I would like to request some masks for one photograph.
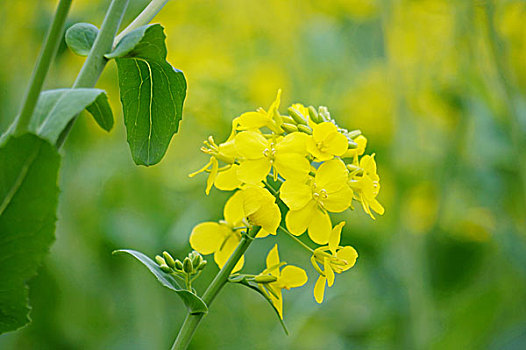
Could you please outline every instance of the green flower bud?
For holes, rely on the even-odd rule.
[[[289,107],[288,110],[289,115],[292,117],[297,124],[301,124],[305,125],[307,124],[307,120],[305,118],[298,110],[292,107]]]
[[[202,256],[199,253],[192,258],[192,265],[194,269],[197,269],[199,265],[200,265],[203,260]]]
[[[178,258],[175,262],[175,269],[179,271],[182,271],[183,269],[183,264]]]
[[[298,127],[295,125],[288,123],[283,123],[281,126],[286,132],[291,133],[297,131],[298,131]]]
[[[302,132],[306,133],[310,135],[312,135],[312,133],[313,129],[306,125],[300,125],[302,124],[298,125],[298,130]]]
[[[175,268],[175,262],[173,258],[167,251],[163,251],[163,256],[166,262],[166,264],[172,268]]]
[[[162,257],[158,255],[155,256],[155,262],[156,260],[157,264],[161,266],[162,265],[167,265],[166,262],[163,257]]]
[[[331,120],[331,117],[327,107],[323,106],[320,106],[318,110],[319,116],[322,121],[326,121],[326,122]]]
[[[317,112],[313,106],[309,106],[308,109],[309,115],[312,121],[314,121],[316,123],[320,123],[320,118]]]
[[[189,274],[193,272],[193,268],[191,259],[188,257],[186,257],[183,262],[183,268],[184,272],[188,273]]]
[[[361,130],[357,130],[359,129],[355,130],[354,130],[347,132],[347,136],[352,139],[353,139],[362,134]]]
[[[284,115],[283,117],[282,115],[282,119],[283,123],[287,123],[290,124],[295,125],[296,123],[294,119],[288,116]]]
[[[201,262],[197,268],[198,272],[199,271],[203,270],[206,266],[207,265],[207,261],[205,260],[201,261]]]
[[[355,165],[351,164],[347,164],[346,166],[350,173],[351,172],[358,170],[361,170],[361,168]]]
[[[164,264],[162,265],[160,265],[161,270],[166,273],[171,273],[172,271],[172,270],[168,265]]]
[[[258,275],[254,277],[254,281],[258,283],[263,284],[271,283],[277,281],[277,277],[270,275]]]

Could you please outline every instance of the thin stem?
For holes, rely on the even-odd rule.
[[[305,249],[311,253],[314,254],[314,250],[312,249],[303,242],[297,237],[288,231],[287,229],[280,225],[279,228],[280,229],[289,236],[302,246]]]
[[[112,0],[101,27],[100,31],[86,60],[76,80],[73,85],[73,88],[89,88],[94,87],[108,60],[103,56],[107,53],[111,51],[114,38],[122,20],[125,11],[128,4],[128,0]],[[61,148],[77,117],[74,117],[68,124],[65,129],[61,134],[57,141],[57,147]]]
[[[145,25],[151,22],[151,21],[168,2],[170,0],[152,0],[148,6],[137,16],[133,22],[129,25],[116,37],[114,41],[114,46],[127,34],[135,29]]]
[[[25,96],[20,113],[17,119],[16,124],[15,133],[19,134],[27,131],[46,76],[49,70],[50,65],[57,52],[64,30],[65,23],[72,1],[73,0],[60,0],[56,10],[54,18],[45,40],[43,47],[32,74],[29,87]]]
[[[219,292],[227,282],[230,275],[235,266],[251,244],[260,228],[259,226],[253,226],[246,235],[243,235],[240,242],[224,266],[215,277],[206,290],[202,297],[202,299],[208,307],[209,307]],[[176,339],[172,347],[172,350],[185,350],[188,346],[200,322],[204,316],[204,314],[192,314],[188,313]]]

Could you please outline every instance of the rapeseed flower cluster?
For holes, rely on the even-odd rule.
[[[348,209],[354,209],[353,201],[359,202],[364,211],[374,220],[374,213],[383,215],[384,209],[377,199],[380,187],[374,155],[365,154],[367,140],[359,130],[350,131],[339,126],[325,107],[316,108],[296,103],[289,107],[287,115],[280,114],[281,89],[276,98],[267,110],[260,108],[255,111],[244,113],[232,121],[232,133],[224,143],[216,144],[212,137],[205,141],[202,151],[211,157],[209,162],[201,169],[189,176],[207,173],[206,194],[215,186],[218,190],[235,191],[226,204],[224,210],[224,221],[199,223],[191,232],[190,241],[192,248],[204,255],[213,254],[215,262],[221,268],[235,250],[243,235],[247,235],[250,227],[259,226],[260,230],[254,238],[262,238],[282,232],[293,238],[311,253],[312,265],[319,275],[314,287],[314,297],[319,304],[323,301],[326,286],[333,286],[335,276],[353,267],[359,254],[350,246],[340,246],[341,234],[345,221],[333,226],[329,213],[340,213]],[[308,281],[304,269],[280,262],[277,244],[267,255],[265,270],[256,276],[260,290],[271,300],[281,318],[283,309],[282,290],[303,286]],[[318,248],[312,249],[299,238],[305,233]],[[244,266],[243,256],[232,271],[237,272]]]

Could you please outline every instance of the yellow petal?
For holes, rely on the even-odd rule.
[[[314,295],[316,302],[320,304],[323,302],[325,289],[326,279],[325,277],[321,276],[320,275],[318,279],[316,282],[314,289]]]
[[[333,266],[338,273],[345,271],[351,268],[355,265],[358,255],[358,254],[354,248],[350,246],[346,246],[339,250],[337,254],[337,258],[345,261],[347,265],[343,266],[337,265],[338,266],[334,265]]]
[[[385,210],[384,211],[384,207],[375,199],[370,202],[370,206],[374,211],[380,215],[383,215]]]
[[[235,147],[237,154],[246,159],[258,159],[264,157],[263,153],[265,149],[269,147],[269,142],[260,133],[252,131],[245,131],[236,135],[235,140]]]
[[[337,128],[333,123],[329,122],[325,122],[318,124],[313,127],[313,135],[312,135],[315,142],[322,142],[330,135],[338,132]]]
[[[306,272],[302,269],[298,267],[290,265],[286,265],[281,271],[281,275],[277,281],[281,288],[289,289],[299,287],[305,284],[308,280]]]
[[[318,169],[315,176],[315,183],[317,189],[324,189],[330,193],[335,192],[341,189],[347,182],[348,175],[348,171],[343,161],[339,159],[333,159],[322,164]]]
[[[246,183],[255,185],[259,183],[264,180],[270,171],[271,167],[270,161],[266,158],[262,158],[255,160],[243,160],[237,169],[237,178],[241,181]]]
[[[283,153],[296,153],[304,156],[307,154],[306,145],[307,141],[309,140],[310,136],[302,132],[294,132],[287,135],[276,145],[276,151]]]
[[[307,150],[311,155],[315,157],[317,161],[326,161],[331,159],[335,156],[332,156],[334,155],[327,152],[322,152],[318,147],[315,140],[312,137],[307,140],[306,146],[307,144]]]
[[[333,255],[336,254],[336,251],[339,245],[341,238],[341,233],[342,229],[345,224],[345,221],[343,221],[339,223],[332,229],[328,244],[329,248]]]
[[[270,233],[262,228],[261,228],[256,235],[255,238],[263,238],[267,237]],[[276,234],[274,233],[273,233],[274,235]]]
[[[277,153],[274,163],[274,167],[279,174],[285,179],[287,180],[291,179],[299,181],[305,180],[307,178],[310,171],[310,162],[302,155],[294,153]]]
[[[335,276],[334,271],[333,271],[330,263],[330,259],[327,257],[325,257],[324,260],[324,272],[326,276],[328,285],[330,287],[334,284]]]
[[[316,203],[313,199],[301,209],[296,211],[290,209],[286,216],[286,224],[289,231],[293,234],[297,236],[303,234],[311,222],[312,217],[315,210]]]
[[[352,190],[345,184],[341,189],[335,192],[329,193],[328,194],[327,198],[322,200],[323,206],[327,211],[337,213],[345,211],[351,204],[353,196]]]
[[[343,155],[347,151],[348,145],[348,141],[347,137],[342,134],[338,132],[328,135],[324,142],[325,150],[327,152],[334,155],[339,156]]]
[[[236,234],[231,234],[221,245],[219,250],[216,251],[214,255],[214,260],[221,269],[228,260],[236,248],[240,241],[240,237]],[[244,261],[243,257],[236,265],[233,272],[237,271],[242,268]]]
[[[275,198],[269,191],[264,188],[256,186],[247,186],[242,190],[244,198],[243,206],[245,215],[248,216],[253,214],[264,204],[275,203]]]
[[[280,262],[278,249],[278,245],[276,243],[275,245],[269,252],[266,259],[266,264],[267,268],[271,268],[277,266]],[[268,272],[270,273],[270,274],[274,276],[279,276],[279,269],[274,269]]]
[[[245,216],[243,208],[244,199],[242,191],[237,191],[228,199],[225,205],[223,213],[225,221],[226,221],[231,225],[236,225],[242,221]]]
[[[199,224],[193,228],[189,241],[192,248],[202,254],[207,255],[212,253],[219,249],[226,235],[228,235],[230,230],[223,225],[213,222],[205,222]]]
[[[211,159],[212,167],[209,175],[207,179],[207,184],[205,192],[207,196],[208,195],[214,183],[216,175],[217,175],[218,171],[218,162],[216,158],[215,157],[211,157]]]
[[[311,240],[317,244],[322,245],[327,244],[332,230],[331,231],[332,225],[328,213],[320,209],[316,206],[311,212],[311,220],[308,227],[308,233]]]
[[[260,208],[252,214],[247,216],[251,223],[255,225],[260,226],[266,231],[274,235],[281,221],[281,213],[279,209],[278,205],[273,202],[267,202],[262,204]]]
[[[298,210],[304,207],[312,198],[312,192],[311,187],[303,183],[291,180],[286,180],[283,184],[280,189],[280,197],[290,210]]]
[[[216,177],[214,184],[217,189],[224,191],[230,191],[235,189],[241,186],[242,182],[237,178],[237,170],[239,166],[235,164],[228,169],[224,171],[219,172]]]
[[[237,120],[238,120],[238,130],[248,130],[257,129],[263,127],[269,123],[270,119],[266,112],[247,112],[239,116]]]
[[[277,296],[275,296],[271,293],[268,293],[271,300],[273,304],[276,308],[278,312],[281,319],[283,319],[283,307],[282,290],[280,289],[273,289],[273,293]],[[271,288],[272,284],[271,284],[266,287]]]

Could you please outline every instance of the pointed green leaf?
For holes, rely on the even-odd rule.
[[[287,336],[289,333],[283,320],[280,316],[279,312],[272,302],[268,295],[264,293],[258,285],[258,284],[251,280],[248,280],[243,274],[238,276],[233,276],[229,278],[229,282],[234,283],[245,286],[255,291],[264,297],[268,302],[275,312],[282,327]]]
[[[134,250],[116,250],[112,254],[125,253],[134,257],[149,269],[149,270],[163,286],[177,293],[181,298],[191,314],[207,313],[208,309],[203,300],[195,294],[185,289],[182,289],[173,276],[162,271],[158,265],[151,259],[142,253]]]
[[[77,23],[72,26],[66,31],[65,38],[66,43],[69,48],[76,54],[80,56],[87,56],[97,36],[99,31],[97,27],[91,24],[87,23]]]
[[[81,89],[63,89],[51,90],[42,92],[37,103],[29,128],[32,132],[54,143],[69,122],[77,115],[85,109],[89,111],[97,122],[104,130],[109,131],[113,125],[113,116],[104,90],[83,88]]]
[[[135,164],[147,166],[157,164],[163,157],[173,136],[178,130],[179,123],[182,118],[182,111],[184,100],[186,96],[186,81],[183,73],[170,65],[166,60],[166,54],[165,37],[162,26],[157,24],[139,28],[131,32],[122,39],[112,53],[106,56],[110,58],[116,58],[118,70],[120,90],[128,141]]]
[[[20,328],[29,322],[28,289],[26,282],[36,275],[39,266],[54,240],[54,235],[58,194],[57,180],[60,158],[55,147],[39,137],[28,133],[18,137],[8,136],[0,147],[0,312],[0,334]]]

